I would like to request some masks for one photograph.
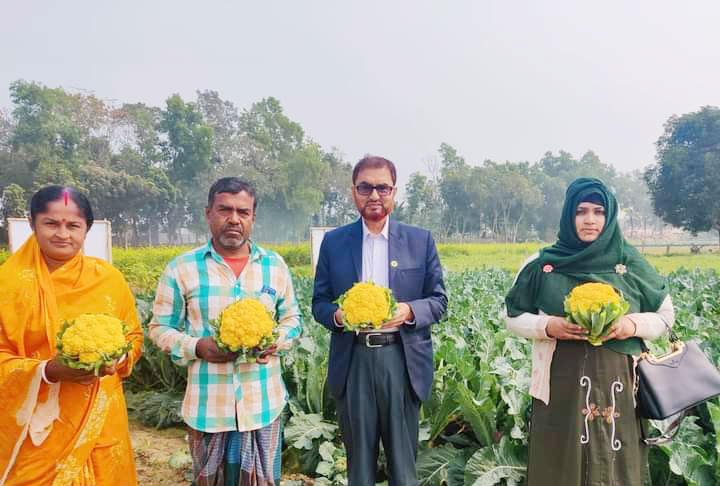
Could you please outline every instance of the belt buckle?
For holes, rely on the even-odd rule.
[[[381,344],[372,345],[370,342],[370,337],[373,336],[378,335],[376,336],[380,336],[384,333],[366,333],[365,336],[365,343],[366,347],[371,348],[376,348],[384,346]]]

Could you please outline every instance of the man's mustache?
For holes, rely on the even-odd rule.
[[[239,226],[226,225],[221,228],[221,233],[226,233],[229,231],[233,231],[239,233],[241,237],[245,238],[245,233],[243,227]]]

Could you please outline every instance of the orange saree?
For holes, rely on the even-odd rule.
[[[136,486],[137,482],[129,435],[127,414],[121,378],[128,376],[140,355],[143,336],[132,295],[121,273],[106,262],[79,254],[50,274],[34,235],[0,267],[0,486],[32,485],[37,486]],[[114,375],[103,377],[90,386],[66,382],[47,384],[42,379],[42,364],[56,355],[56,336],[64,319],[72,319],[83,313],[109,313],[125,321],[129,325],[133,347]]]

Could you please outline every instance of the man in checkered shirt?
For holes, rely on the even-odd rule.
[[[188,366],[187,385],[181,413],[188,426],[195,486],[236,485],[279,485],[280,474],[282,433],[281,413],[287,402],[287,391],[282,378],[279,354],[288,349],[300,334],[302,319],[287,265],[279,255],[255,244],[250,238],[256,214],[257,202],[255,188],[234,176],[217,180],[209,191],[206,217],[212,237],[207,244],[177,257],[168,264],[159,282],[149,330],[150,338],[179,365]],[[256,363],[239,362],[237,353],[223,352],[214,342],[209,321],[218,318],[224,307],[244,297],[257,298],[273,311],[278,322],[279,337],[276,345],[261,352]]]

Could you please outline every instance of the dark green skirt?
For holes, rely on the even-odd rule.
[[[633,402],[633,366],[631,357],[602,347],[595,347],[586,342],[558,341],[551,366],[550,405],[534,399],[531,422],[528,473],[528,486],[642,486],[648,483],[647,447],[641,441],[641,423]]]

